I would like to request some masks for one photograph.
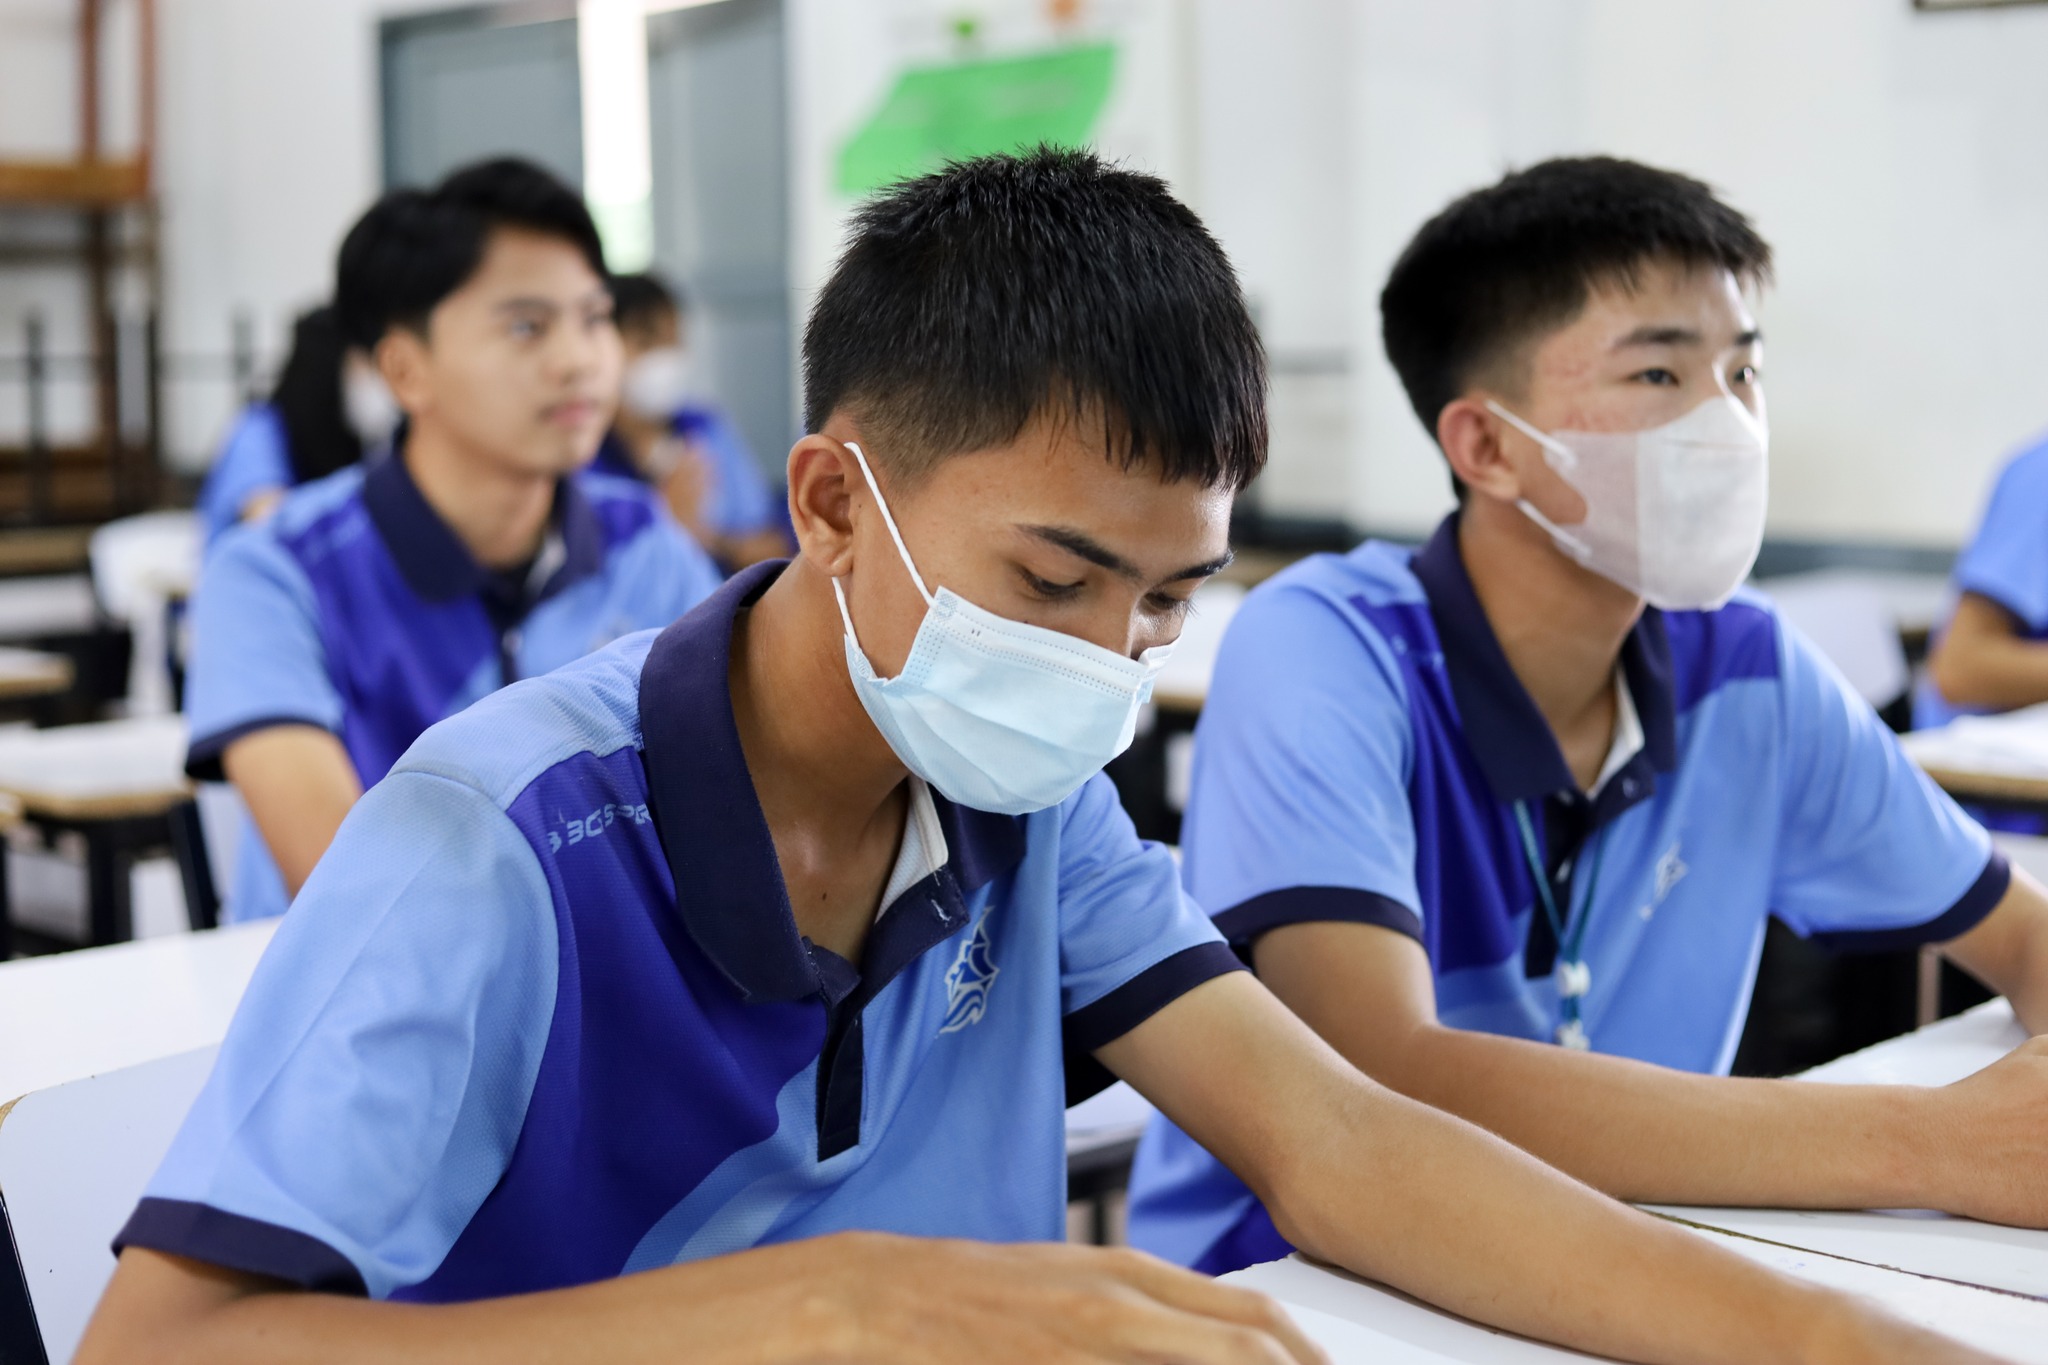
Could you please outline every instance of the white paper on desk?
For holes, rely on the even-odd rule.
[[[1470,1357],[1447,1355],[1419,1345],[1389,1337],[1373,1329],[1322,1311],[1298,1305],[1288,1305],[1286,1309],[1304,1334],[1329,1355],[1334,1365],[1349,1365],[1353,1362],[1390,1365],[1458,1365]]]
[[[1901,736],[1902,745],[1913,761],[1928,766],[2023,777],[2048,777],[2048,703],[1994,716],[1963,716],[1942,727]]]

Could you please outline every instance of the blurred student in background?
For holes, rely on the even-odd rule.
[[[700,361],[687,344],[682,303],[679,294],[656,274],[642,273],[613,278],[617,325],[624,345],[626,362],[621,405],[614,427],[597,456],[597,468],[642,479],[660,490],[676,519],[729,570],[794,553],[783,504],[730,416],[705,394]]]
[[[2048,701],[2048,435],[2013,455],[2001,472],[1976,533],[1959,558],[1952,577],[1957,601],[1930,654],[1928,671],[1915,697],[1915,723],[1920,729],[1941,725],[1964,713],[2011,710]],[[2039,831],[2044,823],[2038,816],[1990,816],[1993,825]]]
[[[260,839],[245,836],[228,912],[235,921],[283,912],[353,806],[427,727],[515,680],[548,672],[628,633],[670,623],[718,586],[717,569],[641,483],[586,470],[616,408],[622,359],[599,237],[580,196],[537,167],[509,158],[460,169],[435,189],[392,191],[371,208],[344,239],[337,268],[336,311],[346,340],[373,357],[404,413],[388,458],[346,469],[287,494],[270,518],[229,532],[209,560],[195,596],[188,771],[197,780],[229,779],[245,799]]]
[[[208,546],[238,522],[266,517],[289,489],[324,477],[357,462],[386,443],[402,414],[368,354],[344,342],[333,308],[324,304],[301,315],[294,324],[291,350],[270,397],[250,404],[237,419],[203,484],[197,503]]]

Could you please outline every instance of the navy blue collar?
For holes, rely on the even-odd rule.
[[[765,592],[787,563],[773,560],[744,570],[657,637],[642,668],[639,704],[651,813],[675,882],[679,917],[693,941],[749,1002],[825,997],[833,1005],[856,991],[869,998],[908,961],[966,924],[965,897],[1021,862],[1025,833],[1021,819],[956,806],[934,791],[933,800],[948,845],[948,863],[899,897],[869,936],[857,980],[849,980],[840,960],[799,935],[770,834],[744,756],[731,703],[729,673],[732,632],[737,615]]]
[[[400,430],[390,456],[370,464],[363,475],[362,496],[366,511],[409,588],[426,603],[445,603],[483,591],[492,572],[477,562],[455,532],[443,521],[412,480],[404,458],[404,432]],[[605,550],[603,530],[595,511],[570,477],[557,481],[552,520],[563,541],[563,564],[534,597],[538,602],[602,570]]]
[[[1498,801],[1533,801],[1560,794],[1570,797],[1580,791],[1548,725],[1510,665],[1473,588],[1458,546],[1459,515],[1453,512],[1414,555],[1410,565],[1425,594],[1443,651],[1445,667],[1468,747]],[[1643,730],[1644,748],[1603,788],[1597,814],[1604,820],[1651,794],[1656,773],[1669,773],[1676,764],[1675,711],[1671,654],[1662,613],[1647,607],[1623,644],[1620,659]]]

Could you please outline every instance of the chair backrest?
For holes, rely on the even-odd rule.
[[[1825,571],[1760,581],[1757,585],[1773,599],[1782,615],[1828,657],[1864,699],[1880,709],[1899,698],[1910,686],[1911,674],[1901,637],[1897,609],[1881,585],[1849,571]]]
[[[9,1365],[19,1356],[29,1365],[64,1365],[72,1358],[84,1329],[115,1267],[110,1242],[130,1215],[208,1075],[218,1048],[208,1047],[31,1093],[0,1113],[0,1249],[0,1351]],[[41,1357],[30,1353],[39,1340]]]

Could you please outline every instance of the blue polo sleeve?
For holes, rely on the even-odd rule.
[[[743,536],[772,528],[776,520],[775,498],[749,446],[728,414],[717,408],[691,408],[678,416],[676,428],[697,441],[712,463],[714,486],[707,519],[720,535]]]
[[[1954,575],[1957,589],[1989,598],[2013,614],[2033,635],[2048,634],[2048,441],[2014,457],[2000,475],[1977,532],[1958,560]]]
[[[237,738],[277,725],[306,724],[340,733],[345,705],[329,674],[313,589],[305,573],[266,525],[249,525],[229,531],[206,562],[192,601],[192,652],[188,667],[186,706],[192,739],[187,761],[187,773],[198,781],[222,781],[220,757]]]
[[[1059,821],[1058,899],[1062,1002],[1068,1041],[1090,1051],[1116,1039],[1197,985],[1242,966],[1205,915],[1183,892],[1170,850],[1139,839],[1107,776],[1097,774],[1062,805],[1033,819]]]
[[[1881,949],[1950,941],[1980,922],[2004,896],[2011,871],[1984,831],[1907,759],[1890,731],[1813,645],[1780,618],[1778,625],[1784,794],[1770,909],[1793,930],[1842,949]]]
[[[468,785],[424,772],[400,772],[374,787],[351,812],[262,959],[203,1090],[116,1245],[141,1246],[319,1290],[385,1296],[432,1273],[500,1178],[521,1129],[545,1045],[556,989],[557,948],[551,889],[533,848],[496,804]]]
[[[275,407],[260,402],[245,409],[232,428],[203,483],[196,502],[208,547],[241,521],[243,509],[252,497],[264,491],[290,488],[294,481],[284,427]]]
[[[1266,931],[1290,923],[1326,921],[1370,923],[1422,938],[1421,900],[1415,875],[1416,835],[1407,789],[1414,744],[1403,683],[1388,642],[1344,606],[1307,586],[1281,581],[1253,593],[1228,627],[1195,739],[1191,793],[1183,828],[1186,883],[1196,899],[1216,913],[1219,927],[1234,944],[1248,945]]]

